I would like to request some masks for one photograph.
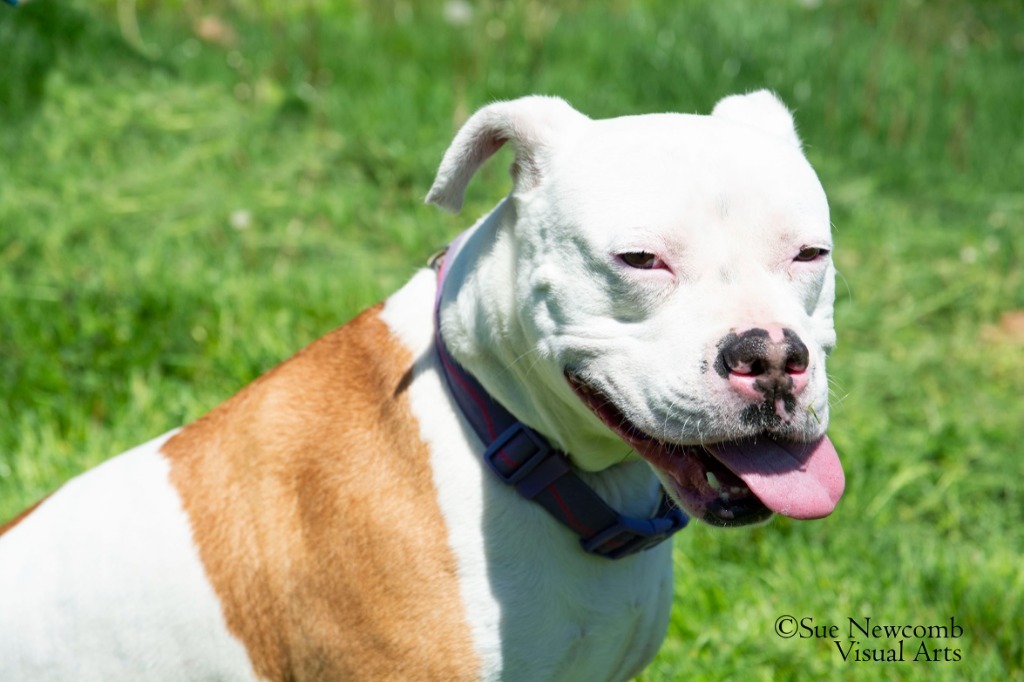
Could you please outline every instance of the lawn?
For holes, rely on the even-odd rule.
[[[401,285],[433,252],[508,191],[507,156],[490,163],[472,184],[463,214],[453,218],[421,203],[454,128],[478,105],[533,92],[559,94],[593,117],[659,111],[706,112],[724,94],[769,86],[794,108],[802,139],[830,197],[836,241],[838,347],[830,361],[833,389],[832,436],[847,469],[847,494],[831,518],[807,524],[780,519],[762,528],[724,532],[693,524],[675,540],[677,587],[669,639],[642,679],[1024,680],[1024,58],[1024,10],[1018,1],[703,2],[298,2],[165,0],[159,3],[35,0],[16,9],[0,4],[0,521],[110,455],[197,417],[267,369]],[[903,639],[904,662],[857,662],[873,649],[898,648]],[[811,626],[789,639],[775,634],[786,615]],[[959,637],[921,636],[925,625],[962,627]],[[923,626],[903,633],[861,634],[872,625]]]

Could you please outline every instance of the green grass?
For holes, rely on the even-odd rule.
[[[831,198],[840,272],[836,313],[840,344],[830,362],[834,392],[832,435],[847,468],[848,490],[836,513],[826,520],[727,532],[692,526],[676,540],[677,592],[669,638],[643,679],[1024,679],[1024,407],[1024,338],[1000,320],[1024,307],[1024,144],[1020,134],[1024,108],[1024,12],[1016,2],[700,2],[594,3],[480,2],[467,25],[452,25],[436,3],[163,2],[119,23],[116,2],[37,0],[16,10],[0,5],[0,520],[92,464],[205,412],[263,371],[396,288],[439,246],[508,191],[507,158],[490,164],[472,186],[464,215],[454,219],[420,203],[456,123],[478,105],[531,92],[559,94],[593,117],[666,110],[706,112],[723,94],[769,86],[794,107],[803,140]],[[963,638],[931,644],[961,649],[961,662],[845,663],[830,639],[779,639],[772,628],[783,614],[840,626],[845,645],[849,617],[891,624],[961,624]],[[221,22],[216,43],[196,37],[200,9]]]

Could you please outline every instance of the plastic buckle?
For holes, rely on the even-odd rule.
[[[501,481],[509,485],[517,484],[542,462],[546,459],[551,451],[551,447],[544,438],[520,422],[516,422],[487,447],[484,453],[484,459],[490,468]],[[512,443],[519,435],[524,435],[536,450],[526,458],[507,456],[514,466],[510,474],[505,474],[498,466],[494,460],[502,450]]]
[[[672,508],[662,515],[649,519],[638,519],[619,515],[616,522],[588,539],[581,539],[581,544],[585,552],[612,559],[616,559],[641,552],[651,548],[670,538],[673,534],[687,525],[689,517],[678,508]]]

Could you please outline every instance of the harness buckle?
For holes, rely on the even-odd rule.
[[[499,479],[509,485],[515,485],[521,481],[548,457],[552,450],[548,442],[541,436],[520,422],[516,422],[495,439],[484,451],[484,460]]]
[[[580,538],[581,545],[586,552],[608,558],[615,559],[641,552],[651,548],[670,538],[673,534],[687,525],[689,518],[682,510],[673,506],[657,516],[649,519],[635,519],[618,514],[616,522],[589,538]]]

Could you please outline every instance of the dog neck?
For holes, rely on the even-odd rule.
[[[514,486],[520,495],[539,504],[558,520],[577,534],[584,552],[611,559],[622,558],[656,546],[687,525],[688,519],[662,489],[660,503],[652,518],[638,518],[624,515],[609,506],[575,471],[564,453],[553,448],[547,439],[518,420],[486,391],[448,352],[442,335],[439,314],[444,281],[450,261],[467,236],[461,233],[448,249],[432,259],[438,279],[434,316],[435,324],[435,348],[450,393],[484,445],[483,459],[495,476],[505,484]]]
[[[523,316],[521,299],[529,295],[529,272],[520,272],[516,257],[523,248],[537,248],[533,235],[518,234],[517,216],[520,200],[507,197],[491,212],[461,235],[448,250],[444,287],[438,291],[438,323],[443,330],[446,347],[464,368],[477,379],[487,392],[525,423],[544,435],[559,449],[567,453],[574,465],[583,471],[598,472],[627,461],[641,461],[620,439],[606,429],[573,394],[555,360],[541,350],[531,333],[533,322]]]

